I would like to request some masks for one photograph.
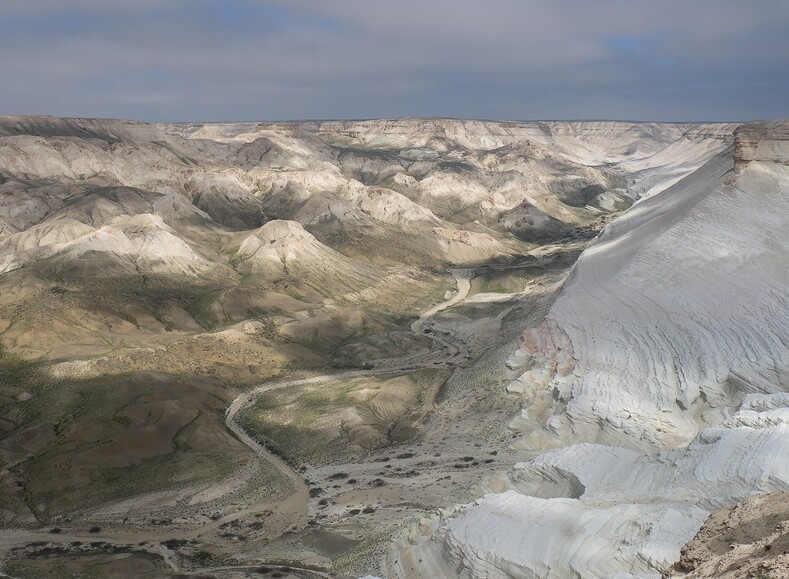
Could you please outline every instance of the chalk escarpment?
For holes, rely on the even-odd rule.
[[[679,558],[680,547],[694,536],[708,514],[754,493],[778,491],[789,487],[789,334],[788,278],[789,154],[783,144],[789,122],[776,122],[738,129],[734,147],[721,151],[684,179],[642,201],[605,228],[595,243],[582,255],[542,326],[525,331],[523,345],[510,364],[525,370],[509,391],[522,395],[523,411],[511,424],[515,447],[535,451],[556,448],[487,482],[488,494],[475,503],[413,529],[395,556],[401,577],[424,567],[435,576],[460,576],[658,577]]]

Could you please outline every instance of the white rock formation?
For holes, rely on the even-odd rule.
[[[542,328],[530,331],[523,349],[543,360],[523,378],[533,385],[541,384],[555,392],[560,406],[546,427],[523,433],[522,448],[542,448],[579,440],[607,442],[637,447],[687,442],[702,426],[717,423],[745,392],[776,392],[782,388],[780,373],[789,366],[785,335],[789,322],[785,268],[789,251],[785,234],[789,224],[785,210],[789,187],[789,169],[779,164],[752,163],[729,185],[724,177],[732,168],[731,156],[723,154],[683,181],[636,206],[603,232],[598,243],[584,253]],[[566,334],[566,342],[554,350],[542,348],[540,335]]]
[[[679,558],[681,546],[692,538],[709,513],[752,494],[789,489],[789,237],[789,122],[745,127],[738,135],[737,154],[724,150],[686,178],[640,202],[604,230],[596,244],[584,252],[542,327],[527,330],[516,364],[529,368],[509,390],[523,395],[524,411],[510,426],[520,437],[514,446],[535,451],[556,448],[487,482],[487,494],[475,503],[437,516],[410,530],[388,560],[393,576],[470,577],[657,577]]]
[[[364,284],[364,278],[376,275],[376,268],[355,262],[321,243],[298,222],[285,220],[273,220],[244,237],[238,248],[238,255],[245,265],[271,279],[278,279],[287,275],[300,279],[317,278],[312,281],[319,281],[321,277],[346,278],[351,286],[354,279]]]
[[[596,444],[581,444],[551,451],[533,461],[519,464],[488,483],[491,493],[442,521],[438,518],[410,532],[390,562],[397,575],[410,576],[416,572],[439,577],[497,577],[656,577],[678,559],[680,547],[693,537],[710,512],[755,493],[789,489],[789,461],[786,453],[789,442],[789,394],[747,395],[739,410],[719,427],[702,431],[688,447],[649,454]]]
[[[406,287],[410,283],[408,270],[387,268],[348,258],[320,242],[298,222],[285,220],[273,220],[253,232],[243,235],[237,250],[238,268],[262,276],[269,281],[288,279],[307,286],[325,296],[355,302],[393,291],[397,287]]]
[[[104,227],[72,241],[56,254],[57,269],[70,275],[107,275],[143,273],[162,273],[195,276],[213,269],[212,265],[198,254],[165,223],[160,216],[149,214],[138,214],[132,217],[120,217]]]

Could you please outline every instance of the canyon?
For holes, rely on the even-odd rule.
[[[133,121],[0,116],[0,574],[12,577],[112,576],[295,577],[659,577],[782,576],[789,563],[782,497],[789,487],[789,122],[726,123],[510,122],[443,119],[147,124]]]

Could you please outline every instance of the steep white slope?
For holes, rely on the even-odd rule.
[[[122,215],[109,219],[102,219],[102,226],[97,228],[68,217],[57,218],[12,235],[0,242],[0,273],[11,271],[29,264],[52,258],[47,268],[66,276],[129,275],[140,273],[187,275],[193,276],[205,273],[214,268],[156,214],[141,213],[133,216]]]
[[[674,553],[666,537],[679,535],[686,540],[692,537],[706,514],[699,509],[667,509],[657,505],[635,505],[625,504],[599,508],[575,500],[558,498],[549,500],[507,492],[490,495],[469,506],[434,531],[430,543],[418,543],[420,537],[413,535],[408,539],[416,544],[402,548],[392,569],[400,577],[458,577],[464,579],[483,577],[537,579],[548,577],[608,577],[622,579],[633,576],[627,570],[634,570],[633,560],[645,559],[665,564],[672,561]],[[637,571],[639,577],[659,578],[659,574],[649,573],[651,566],[642,562]]]
[[[709,513],[753,493],[789,489],[789,237],[789,148],[786,140],[771,127],[745,133],[771,139],[771,144],[748,143],[749,158],[723,153],[682,181],[639,204],[604,230],[598,242],[584,253],[542,327],[527,331],[517,361],[528,370],[509,390],[523,394],[524,410],[510,427],[521,436],[514,445],[535,451],[557,448],[496,477],[487,484],[488,494],[474,504],[423,521],[411,530],[388,560],[393,576],[476,577],[657,577],[679,558],[681,546],[693,536]]]
[[[172,226],[188,231],[209,228],[212,223],[208,216],[177,194],[159,194],[127,187],[96,187],[65,202],[37,225],[7,236],[0,243],[0,274],[58,255],[52,264],[63,273],[80,271],[84,274],[126,275],[138,272],[155,273],[195,274],[205,272],[212,268]]]
[[[559,400],[553,415],[542,428],[516,427],[523,435],[519,444],[522,448],[543,448],[580,440],[615,443],[636,447],[683,443],[693,437],[701,426],[716,423],[744,392],[778,392],[781,388],[780,372],[789,367],[786,334],[789,323],[789,283],[785,269],[789,255],[787,201],[789,194],[789,168],[771,163],[751,163],[731,185],[722,177],[733,165],[723,154],[680,183],[642,203],[605,229],[597,244],[585,252],[543,326],[527,333],[522,353],[535,364],[512,389],[549,388]]]
[[[585,502],[607,503],[621,501],[644,503],[686,503],[713,510],[735,498],[743,497],[755,491],[777,490],[789,485],[789,462],[784,454],[789,434],[789,393],[748,395],[736,413],[717,427],[704,430],[688,446],[652,454],[595,444],[581,444],[551,451],[531,462],[518,464],[508,478],[507,485],[522,492],[542,496],[551,495],[553,487],[546,488],[546,482],[564,478],[573,483]]]
[[[665,189],[691,173],[721,151],[721,143],[728,144],[733,143],[733,135],[722,133],[719,127],[698,126],[686,130],[681,137],[653,154],[646,156],[635,155],[622,161],[618,166],[630,174],[633,185],[630,191],[637,198],[647,198]]]
[[[0,274],[17,269],[29,263],[52,256],[65,247],[74,240],[95,231],[93,227],[72,219],[62,219],[54,222],[41,224],[21,232],[6,237],[0,244]]]

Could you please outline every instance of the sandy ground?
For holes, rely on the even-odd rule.
[[[699,579],[734,579],[743,577],[758,579],[778,579],[789,577],[789,492],[778,492],[751,497],[729,508],[713,513],[707,520],[692,541],[682,549],[681,559],[675,566],[674,578]]]

